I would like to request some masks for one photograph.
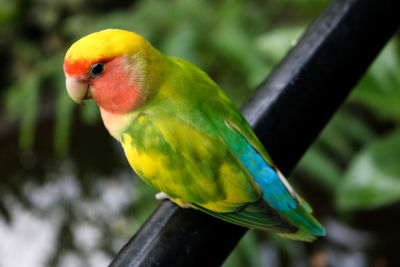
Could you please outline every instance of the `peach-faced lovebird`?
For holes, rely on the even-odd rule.
[[[125,30],[109,29],[87,35],[72,45],[66,54],[64,62],[64,68],[68,93],[75,102],[80,103],[85,99],[93,98],[98,104],[103,122],[110,134],[121,143],[130,164],[136,173],[146,182],[160,191],[159,198],[168,198],[180,206],[196,208],[220,219],[246,227],[277,232],[282,236],[294,239],[310,241],[324,234],[324,229],[311,214],[312,210],[306,202],[296,193],[273,163],[267,152],[236,107],[220,88],[206,73],[187,61],[177,58],[163,55],[140,35]]]

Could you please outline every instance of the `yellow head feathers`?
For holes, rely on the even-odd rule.
[[[114,58],[114,57],[126,54],[133,54],[141,49],[147,42],[143,37],[135,33],[123,30],[115,29],[108,29],[93,33],[82,38],[73,44],[67,52],[65,59],[67,61],[71,64],[77,61],[97,61],[106,58]]]

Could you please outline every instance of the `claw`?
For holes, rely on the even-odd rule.
[[[167,195],[163,192],[160,192],[155,195],[156,200],[161,201],[167,199],[172,201],[172,199]]]
[[[179,199],[173,199],[167,195],[163,192],[160,192],[155,195],[156,200],[160,201],[167,200],[171,201],[171,202],[175,203],[179,206],[183,208],[193,208],[190,205],[183,201]]]

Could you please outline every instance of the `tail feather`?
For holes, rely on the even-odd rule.
[[[313,241],[317,236],[321,236],[325,234],[325,232],[323,228],[314,217],[303,208],[298,206],[299,210],[292,213],[289,220],[280,215],[263,200],[256,203],[249,204],[244,208],[242,210],[230,213],[219,213],[211,211],[200,206],[191,204],[196,208],[208,214],[225,221],[235,224],[254,229],[265,231],[273,231],[284,237],[296,240],[309,241]]]
[[[293,233],[299,230],[286,220],[281,217],[275,210],[270,207],[266,205],[264,201],[258,201],[260,202],[248,204],[241,210],[235,212],[227,213],[219,213],[209,210],[197,205],[194,205],[196,208],[208,214],[228,222],[250,228],[266,231],[272,231],[282,233]]]
[[[289,233],[279,234],[282,236],[293,239],[307,241],[312,241],[318,236],[325,236],[325,231],[323,227],[312,215],[308,210],[298,205],[295,210],[293,210],[288,214],[282,214],[292,224],[298,228],[298,231],[294,233]]]
[[[285,223],[285,231],[278,227],[273,230],[289,238],[310,241],[314,239],[314,236],[320,236],[326,234],[323,228],[311,214],[312,210],[309,204],[300,197],[294,190],[280,171],[275,167],[267,154],[258,143],[257,140],[246,138],[242,130],[231,123],[227,123],[228,126],[236,135],[230,139],[230,147],[240,163],[247,169],[252,178],[262,190],[262,199],[264,210],[253,210],[253,205],[247,206],[241,213],[250,213],[253,218],[258,217],[253,213],[260,213],[265,215],[267,221],[271,220],[278,220],[278,218]],[[244,215],[237,215],[235,218],[237,224],[244,223],[236,217]],[[245,221],[247,227],[256,228],[251,223]],[[287,229],[295,229],[295,231],[288,231]]]

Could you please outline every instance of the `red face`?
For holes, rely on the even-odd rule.
[[[93,98],[101,108],[109,112],[119,114],[125,113],[131,111],[140,104],[141,98],[139,87],[139,80],[137,67],[128,56],[121,56],[110,59],[105,59],[94,62],[84,62],[80,61],[70,64],[66,59],[64,62],[64,69],[66,76],[66,84],[68,92],[72,99],[78,103],[82,103],[83,99]]]

